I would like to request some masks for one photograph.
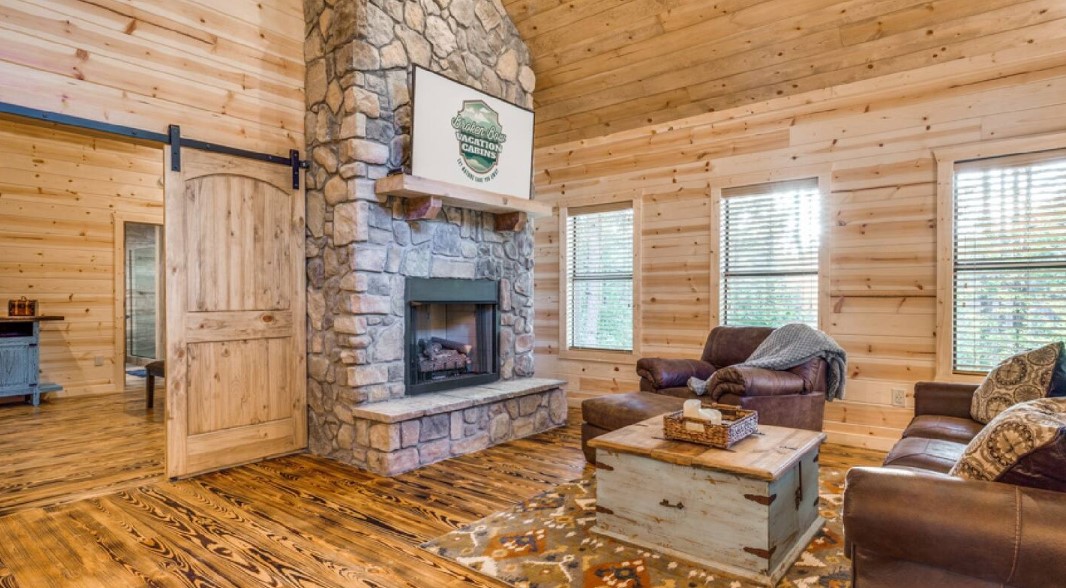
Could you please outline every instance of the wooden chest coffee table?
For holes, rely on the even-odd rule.
[[[726,450],[664,439],[661,415],[609,433],[588,442],[597,451],[597,518],[593,532],[652,549],[737,576],[774,586],[824,523],[818,509],[818,453],[825,436],[822,432],[761,425],[758,432]]]

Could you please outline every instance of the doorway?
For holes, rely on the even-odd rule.
[[[141,142],[121,141],[96,133],[53,125],[3,119],[0,125],[0,153],[4,158],[5,173],[0,174],[0,213],[5,220],[0,230],[4,262],[0,268],[0,301],[25,296],[38,302],[38,313],[65,317],[42,325],[37,346],[39,377],[63,387],[45,395],[39,407],[14,397],[0,407],[0,450],[11,459],[0,461],[0,514],[142,484],[164,477],[165,385],[161,381],[154,411],[145,405],[145,379],[126,375],[126,221],[140,223],[155,232],[164,222],[163,148]],[[133,265],[143,265],[142,259],[162,257],[133,247],[136,228],[129,226]],[[150,301],[154,290],[141,276],[134,276],[139,297]],[[151,319],[149,305],[133,315],[137,319]],[[153,349],[144,349],[137,338],[135,353],[151,356]],[[163,243],[161,232],[154,238],[158,249]],[[153,321],[163,324],[158,310]]]
[[[164,251],[165,233],[159,216],[122,211],[113,214],[114,286],[113,334],[114,356],[114,381],[119,391],[136,386],[143,387],[147,376],[145,365],[165,358],[165,255]]]

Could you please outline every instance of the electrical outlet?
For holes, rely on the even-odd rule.
[[[892,399],[891,401],[893,406],[901,407],[905,407],[906,403],[906,391],[902,388],[894,388],[891,390],[892,394]]]
[[[99,355],[98,355],[94,357],[94,365],[98,367],[104,365],[104,357]]]

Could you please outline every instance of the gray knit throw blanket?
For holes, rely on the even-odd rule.
[[[785,325],[773,331],[756,349],[748,359],[737,367],[744,366],[782,371],[801,365],[815,358],[822,358],[828,363],[826,398],[830,401],[843,398],[846,373],[846,352],[828,335],[805,324],[794,323]],[[699,395],[706,393],[708,381],[691,378],[688,382],[689,388]]]

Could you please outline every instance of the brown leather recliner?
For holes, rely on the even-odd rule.
[[[1066,580],[1066,541],[1062,540],[1066,522],[1066,482],[1061,478],[1035,478],[1024,473],[994,482],[966,480],[946,475],[972,439],[984,426],[970,418],[970,407],[975,385],[920,382],[915,387],[915,417],[886,458],[882,468],[853,467],[848,473],[843,509],[846,552],[852,560],[854,586],[861,588],[912,586],[999,587],[1020,588],[1062,586]],[[1043,455],[1040,459],[1059,459],[1066,469],[1066,455],[1059,457]],[[1043,464],[1042,472],[1055,471]]]
[[[745,361],[774,329],[764,327],[719,326],[711,330],[700,360],[680,359],[642,358],[637,363],[641,390],[681,398],[699,398],[758,411],[760,424],[792,427],[820,431],[823,425],[828,365],[823,359],[815,359],[786,371],[734,366]],[[690,377],[709,380],[707,393],[701,397],[690,391],[686,384]]]

